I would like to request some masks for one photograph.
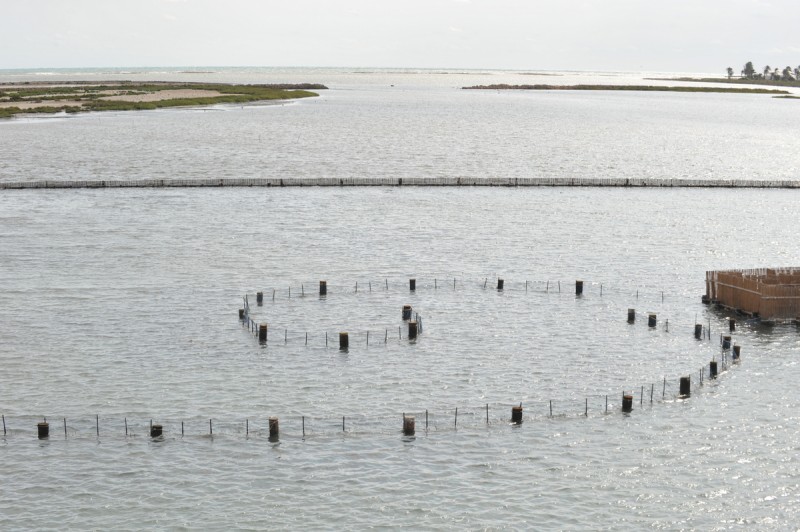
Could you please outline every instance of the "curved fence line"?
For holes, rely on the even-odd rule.
[[[0,189],[52,189],[75,188],[183,188],[216,187],[374,187],[382,186],[457,187],[618,187],[693,188],[800,188],[800,180],[705,179],[667,178],[660,179],[640,178],[574,178],[560,177],[544,178],[540,177],[522,178],[489,177],[483,178],[448,177],[413,177],[409,178],[379,177],[356,177],[352,178],[230,178],[174,179],[102,180],[48,180],[0,182]]]
[[[710,363],[679,379],[668,379],[622,391],[619,395],[591,395],[579,400],[575,399],[538,401],[523,403],[494,402],[476,406],[463,405],[445,409],[407,411],[390,416],[380,415],[307,416],[295,414],[272,418],[256,417],[233,421],[210,418],[177,419],[172,417],[147,419],[93,415],[78,419],[59,416],[39,417],[28,415],[2,416],[3,439],[7,441],[17,437],[47,439],[90,438],[133,438],[141,436],[157,439],[171,438],[228,436],[257,438],[268,436],[277,442],[279,434],[288,439],[329,436],[337,434],[354,435],[378,435],[403,434],[406,418],[414,416],[416,433],[439,433],[464,429],[478,429],[512,424],[517,425],[550,419],[577,419],[618,414],[635,415],[636,410],[651,408],[656,404],[688,399],[710,379],[718,379],[739,362],[732,351],[721,356],[718,372],[716,360]],[[41,423],[47,423],[46,433],[42,433]],[[518,408],[518,417],[514,419],[515,412]],[[278,419],[281,429],[277,431]],[[152,432],[157,425],[157,433]]]

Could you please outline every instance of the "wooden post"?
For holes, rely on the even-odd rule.
[[[711,361],[709,365],[709,374],[711,379],[716,379],[718,374],[717,362],[715,361]]]
[[[244,310],[245,309],[241,308],[239,310],[239,320],[244,320]]]
[[[263,304],[263,292],[257,292],[256,297],[257,302],[257,306],[262,306]]]
[[[576,280],[575,285],[575,291],[576,295],[582,295],[583,291],[583,281],[581,280]]]
[[[702,324],[695,324],[694,333],[695,338],[699,340],[702,336]]]
[[[623,393],[622,402],[622,411],[626,413],[632,412],[633,408],[632,406],[633,402],[633,395],[628,395]]]
[[[37,424],[38,439],[49,439],[49,422],[44,421]]]
[[[657,319],[657,315],[653,313],[648,314],[648,326],[652,328],[656,328]]]
[[[348,333],[346,332],[340,332],[339,335],[339,344],[340,350],[347,350],[349,346],[349,340]]]
[[[733,348],[733,353],[732,357],[734,362],[738,362],[738,361],[740,357],[740,353],[741,347],[738,345],[734,345]]]
[[[412,316],[412,306],[410,305],[403,305],[402,310],[402,317],[403,321],[410,320]]]
[[[163,428],[161,424],[153,424],[150,428],[150,437],[153,438],[161,437],[163,433]]]
[[[410,291],[415,291],[416,287],[416,279],[410,279],[409,281],[409,285]]]
[[[259,327],[259,342],[266,342],[267,340],[267,334],[268,328],[267,324],[260,324]]]
[[[504,289],[504,280],[502,279],[498,279],[497,282],[497,290],[500,291]]]
[[[511,422],[518,425],[522,423],[523,417],[523,411],[522,404],[518,406],[513,406],[511,414]]]
[[[734,332],[736,329],[736,320],[733,318],[729,318],[729,330],[730,332]]]
[[[414,339],[417,337],[418,327],[418,322],[416,321],[409,321],[408,324],[408,338],[409,340]]]
[[[269,417],[269,441],[277,441],[279,438],[279,419],[276,417]]]
[[[327,293],[327,281],[323,280],[319,281],[319,295],[326,295]]]
[[[628,323],[634,323],[635,321],[635,309],[629,307],[628,311],[628,315],[627,319]]]
[[[731,336],[723,336],[722,347],[723,350],[729,350],[731,346]]]
[[[691,392],[691,376],[680,377],[680,384],[679,395],[682,397],[689,397]]]
[[[406,416],[404,413],[403,418],[403,434],[406,436],[414,436],[415,432],[415,416]]]

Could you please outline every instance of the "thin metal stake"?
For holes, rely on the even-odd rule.
[[[425,424],[426,432],[428,429],[428,411],[426,408],[425,415]]]
[[[210,435],[213,435],[213,430],[212,421],[213,420],[209,419],[209,425]]]
[[[64,432],[65,440],[67,437],[67,428],[66,419],[65,417],[63,421],[64,423]]]
[[[654,385],[655,384],[651,383],[651,389],[650,400],[652,406],[653,401],[653,397]]]
[[[306,417],[302,416],[302,436],[305,437],[305,418]]]
[[[602,298],[603,292],[603,286],[601,282],[600,287],[600,295]]]
[[[549,400],[550,417],[552,418],[552,400]]]
[[[546,293],[549,293],[549,281],[548,279],[546,286]]]
[[[128,435],[128,430],[127,419],[125,416],[124,420],[125,426],[125,432],[126,438]]]
[[[285,343],[289,342],[288,341],[288,329],[285,329]]]
[[[181,435],[183,438],[184,434],[184,423],[185,422],[181,421]]]
[[[664,378],[662,394],[662,401],[665,397],[666,379],[666,377],[665,376]]]
[[[304,296],[304,286],[305,285],[301,284],[301,296]]]
[[[328,334],[326,330],[325,337],[325,344],[327,348],[328,345]]]
[[[642,384],[640,395],[640,407],[642,406],[643,402],[643,393],[644,387]]]
[[[558,292],[561,293],[560,279],[558,282]]]
[[[4,415],[2,415],[3,428],[4,434],[5,435],[7,434],[6,425]]]
[[[367,331],[366,340],[366,345],[369,346],[369,331]]]
[[[457,421],[458,413],[458,409],[456,406],[455,411],[455,428],[457,428]]]
[[[307,347],[308,339],[308,334],[306,331],[305,336],[305,344]]]
[[[96,433],[99,438],[99,415],[96,415]]]
[[[585,416],[588,417],[588,396],[585,400]]]
[[[249,419],[246,419],[246,436],[249,435]]]
[[[398,327],[399,339],[402,339],[401,331],[401,327]]]
[[[437,286],[437,280],[438,279],[434,278],[434,284],[435,290],[438,289]]]
[[[608,397],[606,394],[605,399],[605,409],[606,415],[608,412]]]
[[[489,423],[489,406],[487,402],[486,407],[486,418],[487,426]]]
[[[368,283],[369,289],[370,294],[371,292],[371,281],[369,281]]]
[[[345,430],[345,416],[343,416],[342,421],[342,429],[344,433]]]
[[[385,343],[389,342],[388,341],[388,329],[389,328],[385,329]]]

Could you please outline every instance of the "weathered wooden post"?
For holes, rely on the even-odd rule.
[[[256,297],[257,304],[258,306],[262,306],[263,304],[263,292],[257,292]]]
[[[270,441],[277,441],[279,438],[279,421],[278,417],[270,417],[268,422],[269,426],[269,437]]]
[[[691,376],[680,377],[679,395],[682,397],[689,397],[691,390]]]
[[[410,305],[403,305],[402,310],[402,319],[405,321],[410,320],[412,316],[412,306]]]
[[[576,295],[582,295],[583,291],[583,281],[581,280],[576,280],[575,285],[575,291]]]
[[[406,416],[404,413],[403,420],[403,434],[406,436],[415,436],[415,416]]]
[[[319,295],[326,295],[327,293],[327,281],[323,280],[319,281]]]
[[[722,349],[725,350],[729,350],[731,347],[731,336],[723,336]]]
[[[523,409],[522,405],[512,406],[511,418],[511,422],[518,425],[522,423],[523,417]]]
[[[415,291],[416,287],[416,279],[410,279],[409,281],[409,285],[410,291]]]
[[[736,320],[733,318],[729,318],[729,330],[730,332],[734,332],[736,329]]]
[[[732,357],[735,362],[739,361],[741,348],[739,345],[734,345],[733,348],[733,353]]]
[[[709,365],[709,374],[711,379],[716,379],[718,374],[717,361],[713,360],[712,360]]]
[[[266,342],[267,340],[268,325],[266,324],[260,324],[258,333],[259,337],[259,342]]]
[[[161,437],[163,433],[163,428],[161,424],[152,424],[150,428],[150,437],[153,438]]]
[[[348,333],[346,332],[340,332],[339,335],[339,346],[340,350],[347,350],[349,346],[349,340]]]
[[[499,291],[504,290],[504,279],[498,279],[497,282],[497,290]]]
[[[622,412],[628,413],[632,412],[633,408],[633,396],[628,394],[623,394],[622,401]]]
[[[655,328],[657,323],[657,316],[655,313],[652,313],[648,314],[648,326],[652,328]]]
[[[239,315],[239,320],[242,321],[244,320],[244,310],[245,309],[242,308],[238,309]]]
[[[635,321],[635,317],[636,313],[634,308],[629,308],[628,311],[628,315],[627,319],[628,323],[634,323]]]
[[[49,423],[45,421],[37,423],[38,439],[49,439]]]
[[[409,321],[408,324],[408,338],[409,340],[414,339],[417,337],[418,331],[418,322],[416,321]]]
[[[702,336],[702,324],[695,324],[694,329],[694,337],[699,340]]]

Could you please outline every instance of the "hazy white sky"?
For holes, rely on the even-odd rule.
[[[800,66],[800,0],[251,0],[0,0],[0,68],[141,66],[329,66],[687,71],[721,72],[729,65],[739,72],[748,59],[758,66]]]

